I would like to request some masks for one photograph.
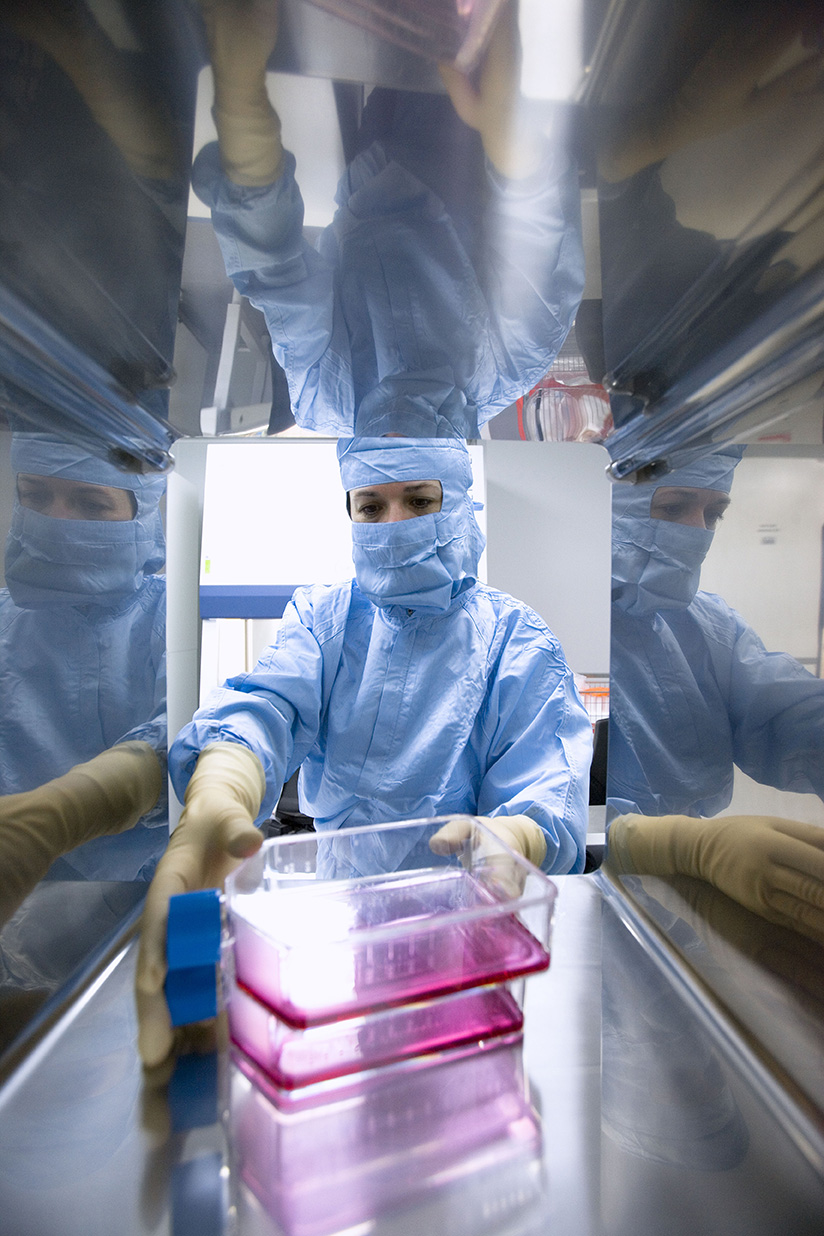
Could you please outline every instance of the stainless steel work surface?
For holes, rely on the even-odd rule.
[[[530,1099],[488,1093],[474,1114],[458,1087],[470,1072],[445,1074],[441,1094],[414,1109],[415,1085],[400,1080],[374,1108],[339,1105],[338,1125],[301,1112],[282,1120],[225,1056],[183,1059],[174,1074],[145,1082],[135,1051],[135,1020],[131,989],[136,946],[129,944],[0,1091],[0,1231],[18,1236],[126,1236],[130,1233],[318,1236],[325,1231],[372,1232],[387,1236],[439,1233],[494,1236],[546,1233],[617,1236],[669,1233],[820,1233],[824,1187],[814,1167],[754,1087],[709,1019],[691,1007],[591,877],[562,877],[551,968],[528,984],[524,1054]],[[353,1156],[341,1142],[347,1129],[384,1151],[352,1173]],[[449,1131],[467,1134],[467,1122],[450,1121],[450,1106],[463,1108],[478,1125],[462,1153]],[[481,1136],[481,1127],[494,1111],[506,1112],[507,1131]],[[411,1152],[388,1171],[393,1149],[408,1144]],[[220,1094],[233,1115],[224,1126],[217,1117]],[[381,1201],[370,1214],[363,1207],[372,1196]],[[486,1056],[507,1061],[504,1049]],[[333,1176],[342,1161],[349,1173]],[[393,1197],[392,1182],[406,1182]],[[268,1180],[259,1174],[271,1162]]]

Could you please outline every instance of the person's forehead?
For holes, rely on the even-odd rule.
[[[664,486],[657,487],[653,496],[664,494],[669,497],[675,497],[705,501],[719,500],[727,504],[731,501],[729,495],[722,491],[706,488],[683,486]]]
[[[17,479],[29,483],[40,483],[74,491],[87,490],[92,492],[107,491],[115,493],[132,493],[127,488],[106,485],[94,482],[70,479],[35,473],[20,472]]]
[[[428,487],[433,486],[440,488],[441,483],[437,480],[427,479],[428,480],[388,482],[383,484],[354,488],[351,492],[361,495],[368,495],[385,493],[390,490],[403,493],[419,491]]]

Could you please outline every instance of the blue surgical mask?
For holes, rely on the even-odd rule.
[[[17,504],[6,546],[5,565],[6,582],[14,603],[24,609],[84,604],[111,605],[123,596],[135,591],[144,577],[143,566],[151,542],[146,539],[145,530],[134,521],[93,521],[53,518]]]
[[[353,556],[358,587],[377,606],[398,606],[442,612],[448,608],[459,585],[466,577],[466,547],[467,535],[460,518],[454,512],[451,517],[429,514],[391,523],[352,523]]]
[[[613,603],[632,616],[650,615],[660,610],[688,608],[698,590],[702,565],[713,539],[712,531],[654,519],[632,521],[632,526],[627,529],[628,520],[615,519],[613,529]]]

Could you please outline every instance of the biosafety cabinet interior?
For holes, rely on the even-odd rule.
[[[384,312],[390,319],[369,336],[383,347],[419,314],[422,337],[453,348],[462,408],[480,409],[470,447],[487,540],[485,579],[527,601],[559,634],[593,721],[611,736],[605,793],[589,806],[592,837],[619,811],[696,820],[784,819],[796,829],[824,829],[822,676],[824,476],[824,8],[815,0],[780,4],[699,0],[519,0],[520,52],[506,68],[530,125],[552,135],[554,168],[566,167],[563,227],[536,220],[523,184],[511,252],[491,225],[485,154],[471,131],[459,165],[440,125],[451,104],[437,66],[397,31],[398,14],[419,21],[424,5],[281,0],[267,82],[304,201],[302,237],[350,287],[363,289],[339,255],[342,188],[371,136],[397,142],[401,117],[429,116],[410,148],[443,148],[437,183],[455,245],[426,267],[437,303],[408,281],[369,292],[370,304],[332,298],[354,341]],[[122,850],[129,863],[111,880],[97,849],[69,855],[29,892],[23,864],[4,860],[0,888],[9,915],[0,935],[0,1229],[19,1236],[151,1231],[329,1236],[334,1232],[510,1234],[817,1233],[824,1223],[824,1019],[821,942],[698,878],[616,862],[585,875],[559,875],[549,966],[527,983],[523,1038],[424,1070],[372,1071],[362,1086],[286,1111],[275,1086],[224,1044],[150,1075],[139,1066],[132,987],[145,874],[180,806],[165,796]],[[54,614],[41,601],[58,576],[26,577],[29,609],[0,593],[0,843],[17,794],[37,790],[58,750],[70,766],[136,733],[158,747],[189,718],[207,684],[249,667],[276,629],[290,591],[326,570],[350,571],[345,510],[327,537],[299,496],[314,478],[337,485],[332,442],[311,432],[277,324],[229,280],[209,209],[191,188],[193,160],[214,140],[213,73],[206,27],[221,0],[76,0],[60,5],[13,0],[0,14],[0,530],[13,537],[34,431],[96,471],[64,477],[121,491],[144,532],[127,619],[112,627],[93,550],[83,569],[90,590]],[[505,4],[432,2],[427,36],[448,37],[512,15]],[[495,322],[498,371],[475,347],[479,289]],[[60,688],[64,693],[15,765],[28,708]],[[413,231],[407,220],[372,237],[388,268]],[[238,22],[273,20],[274,0],[225,0]],[[702,527],[671,505],[702,493]],[[644,573],[638,543],[661,571]]]

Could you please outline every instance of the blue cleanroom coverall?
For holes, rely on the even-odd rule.
[[[163,477],[128,474],[78,448],[41,433],[14,434],[11,454],[13,471],[82,481],[130,490],[137,505],[134,519],[123,521],[58,519],[15,503],[5,554],[6,588],[0,592],[0,793],[9,794],[33,789],[124,740],[142,740],[153,746],[163,766],[166,756],[165,667],[165,579],[155,573],[165,562],[165,543],[158,505],[166,483]],[[166,796],[133,830],[89,841],[56,861],[48,873],[54,878],[149,879],[167,838]]]
[[[584,271],[577,169],[560,144],[548,146],[544,166],[524,181],[509,181],[487,167],[482,185],[486,204],[481,218],[468,224],[426,184],[435,183],[450,197],[447,174],[429,175],[434,157],[416,148],[415,133],[424,130],[423,147],[437,136],[442,100],[411,94],[402,98],[403,122],[396,122],[395,138],[375,141],[353,159],[339,183],[335,218],[313,248],[302,238],[303,204],[295,178],[295,157],[285,152],[282,176],[262,189],[237,186],[222,174],[217,143],[203,148],[193,168],[193,187],[210,208],[228,272],[238,290],[264,312],[276,355],[288,378],[293,413],[300,426],[334,435],[478,436],[478,427],[515,401],[547,372],[572,323],[583,291]]]
[[[698,590],[701,565],[712,541],[713,532],[649,517],[654,484],[616,489],[613,499],[613,583],[608,798],[612,813],[716,815],[732,801],[734,764],[757,781],[780,789],[824,794],[824,681],[813,676],[788,654],[767,651],[755,631],[719,596]],[[658,484],[729,491],[740,452],[733,448],[667,474]]]
[[[345,490],[400,480],[439,479],[443,490],[442,511],[394,523],[352,523],[356,580],[297,589],[275,642],[252,672],[230,679],[183,730],[170,750],[170,773],[180,799],[202,748],[217,740],[245,744],[259,757],[267,777],[261,820],[273,811],[284,780],[301,766],[300,802],[320,830],[452,813],[529,816],[545,831],[547,871],[581,871],[584,863],[591,730],[558,641],[531,608],[477,581],[477,564],[484,544],[468,493],[472,479],[464,443],[441,440],[355,439],[338,445]],[[395,869],[399,855],[386,855],[387,869]]]

